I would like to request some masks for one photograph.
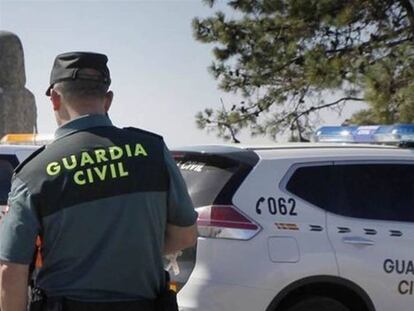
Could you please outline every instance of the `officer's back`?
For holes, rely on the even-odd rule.
[[[75,52],[59,55],[55,61],[48,90],[59,126],[55,141],[32,156],[16,170],[9,202],[10,210],[0,227],[0,258],[4,267],[13,273],[14,264],[27,269],[35,252],[35,240],[40,237],[41,245],[39,254],[42,258],[42,264],[35,279],[35,286],[45,293],[48,298],[61,298],[92,303],[94,307],[117,302],[152,302],[162,293],[166,285],[162,257],[165,252],[171,252],[193,244],[196,236],[195,214],[181,177],[161,137],[155,134],[133,128],[121,129],[114,126],[106,115],[112,101],[112,92],[108,92],[110,79],[105,56],[100,54]],[[6,298],[1,301],[2,309],[13,303],[24,304],[21,292],[15,300],[6,293]],[[17,271],[14,276],[25,277]]]

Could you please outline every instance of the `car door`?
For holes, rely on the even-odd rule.
[[[406,161],[355,161],[351,162],[335,162],[330,173],[332,194],[327,216],[328,234],[336,254],[340,276],[353,282],[363,289],[369,296],[373,302],[377,311],[403,311],[412,310],[414,294],[414,162]]]

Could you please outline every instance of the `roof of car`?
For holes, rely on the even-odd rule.
[[[236,153],[240,152],[253,151],[262,159],[270,158],[301,157],[347,156],[358,156],[375,158],[376,156],[399,157],[408,157],[412,159],[414,156],[414,149],[410,148],[401,148],[396,146],[369,144],[335,143],[287,143],[279,144],[277,143],[273,145],[262,146],[233,144],[231,145],[226,144],[220,145],[202,145],[178,148],[172,150],[180,152],[190,152],[218,154]]]
[[[42,146],[38,145],[21,145],[15,144],[17,145],[7,144],[0,144],[0,153],[2,154],[9,153],[13,153],[21,151],[34,151],[40,147]]]
[[[396,146],[387,145],[371,144],[364,144],[342,143],[299,143],[294,142],[290,143],[276,143],[272,145],[255,145],[233,144],[222,144],[200,145],[186,146],[173,149],[176,151],[180,151],[214,153],[218,153],[235,152],[245,150],[253,150],[257,151],[262,150],[270,150],[293,149],[335,149],[342,148],[346,149],[350,148],[367,149],[400,149]]]

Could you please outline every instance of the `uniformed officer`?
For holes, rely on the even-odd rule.
[[[131,128],[123,129],[113,126],[107,115],[114,94],[108,90],[111,81],[105,55],[85,52],[71,52],[57,56],[52,69],[50,83],[46,93],[50,97],[58,125],[54,141],[34,154],[16,169],[9,198],[9,210],[0,224],[1,300],[1,311],[26,311],[29,267],[36,252],[35,241],[40,238],[43,263],[35,278],[35,287],[46,295],[47,306],[42,305],[43,310],[111,310],[156,310],[156,303],[166,287],[162,256],[193,245],[196,239],[196,215],[179,171],[161,137],[145,131]]]

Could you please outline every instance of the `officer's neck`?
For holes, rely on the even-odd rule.
[[[102,102],[89,102],[87,103],[76,103],[76,105],[67,104],[63,105],[56,113],[56,119],[59,127],[73,120],[86,115],[106,115],[106,110]]]

